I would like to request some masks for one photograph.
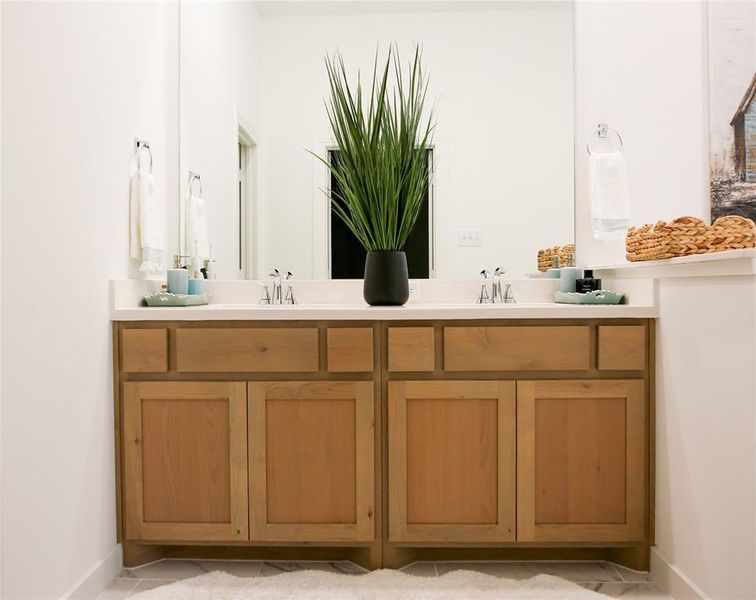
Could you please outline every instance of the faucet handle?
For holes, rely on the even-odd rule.
[[[282,276],[277,268],[272,268],[270,272],[269,271],[268,276],[275,278],[278,278]]]
[[[488,280],[490,275],[490,273],[488,270],[484,269],[480,272],[480,275],[486,280]]]
[[[293,274],[289,271],[287,271],[283,277],[286,282],[287,280],[287,289],[283,303],[286,304],[293,305],[297,304],[296,300],[294,296],[293,287],[291,283],[291,279],[293,278]]]
[[[513,293],[511,283],[506,283],[504,292],[503,297],[503,303],[508,304],[515,304],[516,300]]]
[[[263,288],[262,294],[257,304],[265,305],[269,305],[273,303],[272,302],[269,290],[267,284],[260,282],[256,282]]]
[[[500,267],[497,267],[494,272],[494,275],[498,277],[502,276],[503,275],[507,272],[507,270]]]

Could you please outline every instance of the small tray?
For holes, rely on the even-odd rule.
[[[209,297],[205,294],[192,295],[186,294],[174,294],[163,292],[159,292],[143,296],[147,306],[154,307],[200,306],[209,304]]]
[[[608,290],[600,290],[587,293],[565,292],[558,291],[554,292],[554,303],[588,305],[616,305],[621,303],[625,295],[623,294]]]

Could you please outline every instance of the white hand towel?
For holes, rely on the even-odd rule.
[[[139,270],[147,275],[160,273],[166,270],[164,255],[165,248],[163,218],[156,188],[156,183],[154,175],[138,165],[131,176],[130,197],[130,257],[141,260]]]
[[[206,213],[204,199],[200,196],[195,195],[190,189],[187,201],[186,229],[187,231],[187,250],[192,256],[196,252],[197,255],[203,258],[209,258],[209,243]]]
[[[606,240],[623,238],[630,223],[630,212],[626,168],[624,157],[621,152],[593,153],[589,160],[589,177],[592,227],[595,239],[601,239]]]

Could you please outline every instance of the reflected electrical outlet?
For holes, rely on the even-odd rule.
[[[478,247],[482,246],[482,235],[480,230],[460,230],[458,234],[458,246],[463,247]]]

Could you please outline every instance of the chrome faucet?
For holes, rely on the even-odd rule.
[[[481,286],[480,293],[476,303],[481,304],[488,303],[490,298],[487,289],[487,283],[490,275],[488,271],[484,269],[480,273],[484,280]]]
[[[498,303],[503,303],[503,296],[501,284],[501,277],[506,271],[500,267],[497,267],[494,272],[492,286],[491,303],[495,304]]]
[[[491,292],[490,297],[488,291],[488,282],[490,275],[489,271],[484,269],[480,273],[484,280],[481,286],[480,292],[476,302],[478,304],[484,304],[489,303],[496,304],[500,303],[507,304],[512,304],[516,303],[512,288],[510,283],[506,283],[503,290],[501,280],[506,270],[498,266],[494,271],[491,283]]]
[[[272,287],[270,291],[266,283],[260,283],[263,289],[262,295],[258,303],[265,305],[278,305],[282,304],[281,285],[281,275],[277,268],[273,268],[269,273],[269,275],[272,279]]]
[[[264,305],[280,305],[287,304],[294,305],[296,302],[293,291],[293,285],[289,283],[294,275],[288,270],[284,274],[275,267],[269,272],[269,276],[272,278],[270,290],[266,283],[260,283],[263,289],[262,295],[258,303]],[[284,279],[288,284],[286,294],[284,297],[282,282]]]

